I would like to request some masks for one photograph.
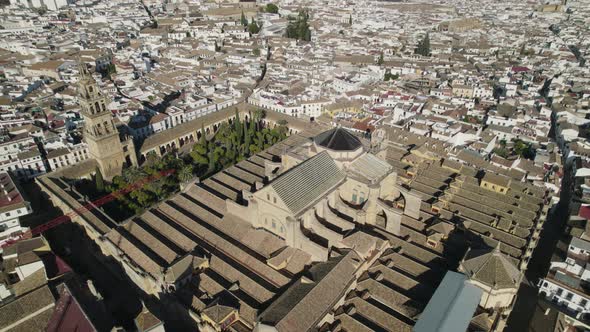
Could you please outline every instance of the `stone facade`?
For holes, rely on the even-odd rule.
[[[106,107],[108,101],[106,96],[102,94],[95,80],[84,65],[80,65],[80,77],[78,90],[82,115],[84,119],[84,139],[88,146],[90,157],[96,160],[101,171],[104,177],[109,179],[119,174],[124,166],[137,165],[137,160],[133,141],[129,138],[121,135],[113,121],[111,112]]]

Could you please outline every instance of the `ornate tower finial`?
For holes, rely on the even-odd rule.
[[[498,243],[496,247],[494,248],[493,253],[496,254],[501,254],[500,245],[501,247],[501,243],[499,240]]]
[[[91,75],[90,72],[89,72],[85,62],[83,62],[79,54],[78,53],[78,58],[77,60],[80,79],[85,79],[92,76]]]

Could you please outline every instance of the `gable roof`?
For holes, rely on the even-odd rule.
[[[296,166],[274,180],[270,185],[287,207],[293,214],[297,214],[322,195],[344,179],[346,175],[338,167],[326,151],[324,151]]]
[[[221,324],[225,318],[233,312],[238,310],[240,304],[236,297],[227,290],[222,290],[216,297],[207,307],[202,310],[202,313],[218,324]]]
[[[56,304],[55,309],[46,328],[47,332],[69,331],[86,332],[93,332],[97,331],[78,301],[67,286],[68,285],[64,284],[59,291],[59,299]]]

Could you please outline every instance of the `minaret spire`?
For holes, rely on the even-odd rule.
[[[79,54],[77,60],[78,64],[78,68],[80,79],[80,80],[89,78],[91,76],[90,72],[89,72],[85,62],[83,62],[80,56]]]

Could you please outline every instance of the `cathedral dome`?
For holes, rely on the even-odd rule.
[[[361,140],[355,136],[345,129],[337,127],[317,135],[314,139],[315,144],[322,147],[335,151],[352,151],[356,150],[362,146]]]

